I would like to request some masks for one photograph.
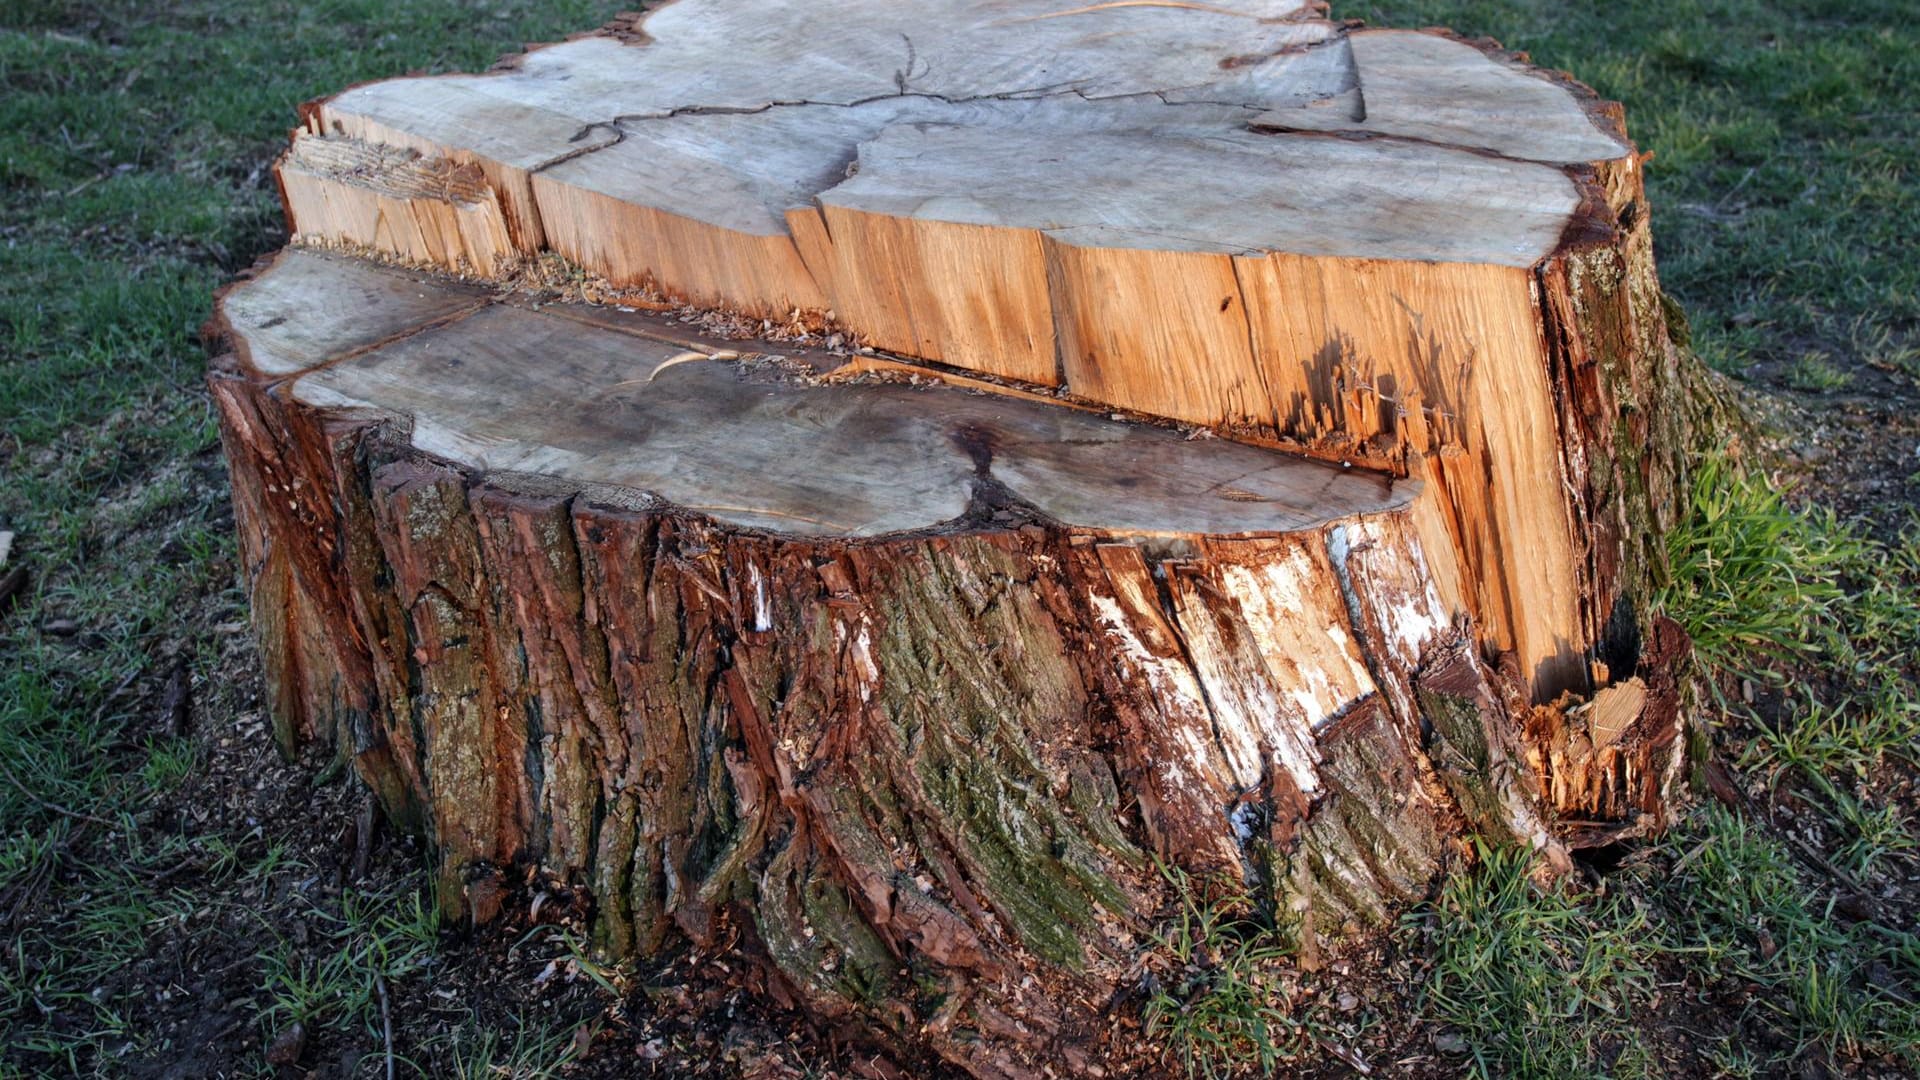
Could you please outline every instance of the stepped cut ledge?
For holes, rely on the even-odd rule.
[[[529,873],[586,889],[598,942],[621,955],[735,941],[779,1000],[902,1058],[929,1054],[984,1078],[1152,1072],[1154,1052],[1112,1021],[1152,963],[1153,926],[1175,900],[1155,860],[1255,895],[1310,962],[1429,891],[1477,835],[1534,849],[1545,871],[1666,822],[1684,769],[1685,637],[1651,607],[1695,449],[1717,437],[1710,387],[1673,335],[1654,269],[1640,167],[1618,107],[1516,55],[1440,32],[1361,28],[1287,0],[1048,2],[677,0],[568,42],[534,48],[487,73],[376,81],[310,104],[276,169],[295,243],[221,294],[211,381],[230,459],[250,596],[282,742],[334,747],[397,820],[432,840],[447,910],[484,922]],[[587,290],[539,287],[557,255]]]

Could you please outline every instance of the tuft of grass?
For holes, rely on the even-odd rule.
[[[1756,734],[1739,757],[1741,766],[1765,774],[1772,788],[1783,778],[1801,780],[1832,801],[1852,800],[1847,788],[1866,780],[1889,755],[1911,757],[1920,743],[1920,704],[1898,682],[1881,685],[1879,701],[1844,696],[1837,704],[1826,704],[1804,687],[1800,697],[1787,699],[1772,721],[1755,715],[1750,721]]]
[[[1659,602],[1689,633],[1709,675],[1763,679],[1784,687],[1780,700],[1765,715],[1742,704],[1728,702],[1729,720],[1753,731],[1738,755],[1740,767],[1766,775],[1770,790],[1787,781],[1809,790],[1854,838],[1845,858],[1864,869],[1885,853],[1912,849],[1915,840],[1897,809],[1861,792],[1891,759],[1920,765],[1920,583],[1920,518],[1890,544],[1867,538],[1826,511],[1791,506],[1762,478],[1715,459],[1702,466],[1693,492],[1694,516],[1668,536],[1672,578]]]
[[[1243,891],[1224,883],[1202,883],[1175,867],[1162,867],[1162,874],[1174,888],[1178,910],[1153,936],[1157,964],[1149,973],[1148,992],[1142,1009],[1147,1035],[1164,1043],[1166,1058],[1178,1062],[1188,1076],[1219,1080],[1253,1070],[1267,1076],[1282,1062],[1314,1043],[1308,1023],[1296,1017],[1286,989],[1284,964],[1293,948]]]
[[[580,1047],[597,1033],[597,1026],[562,1028],[523,1015],[515,1017],[510,1036],[497,1025],[483,1022],[479,1017],[423,1045],[417,1060],[409,1058],[409,1065],[422,1077],[444,1077],[450,1080],[552,1080],[580,1056]]]
[[[1920,346],[1914,343],[1920,339],[1920,334],[1911,329],[1905,333],[1898,333],[1882,319],[1872,315],[1861,315],[1848,328],[1849,342],[1868,366],[1902,373],[1912,378],[1920,379]]]
[[[1657,603],[1686,629],[1698,656],[1710,671],[1751,675],[1766,661],[1812,656],[1829,643],[1837,611],[1848,598],[1843,576],[1866,556],[1868,548],[1829,513],[1791,508],[1767,480],[1716,457],[1699,467],[1692,490],[1693,515],[1667,535],[1670,580]]]
[[[1604,898],[1587,903],[1536,886],[1529,877],[1529,856],[1523,851],[1479,847],[1480,868],[1451,877],[1432,908],[1407,915],[1406,924],[1424,937],[1433,965],[1423,998],[1429,1014],[1457,1032],[1468,1072],[1479,1077],[1529,1076],[1542,1078],[1647,1075],[1653,1066],[1635,1015],[1651,1001],[1654,979],[1646,915],[1624,900]]]
[[[263,987],[268,1003],[259,1018],[270,1033],[298,1022],[313,1030],[324,1024],[363,1025],[370,1036],[376,1032],[379,999],[386,987],[427,969],[433,962],[438,938],[438,921],[434,906],[415,891],[403,896],[371,895],[348,892],[342,897],[338,911],[315,906],[309,920],[320,925],[323,944],[317,948],[284,942],[263,960]]]
[[[1794,389],[1814,393],[1832,393],[1852,386],[1855,377],[1851,372],[1836,366],[1830,354],[1822,350],[1813,350],[1799,354],[1787,368],[1785,376],[1787,384]]]

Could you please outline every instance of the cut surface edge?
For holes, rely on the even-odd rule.
[[[1172,538],[1285,533],[1350,516],[1402,512],[1415,500],[1419,484],[1236,443],[1190,441],[1173,431],[995,394],[859,380],[823,385],[768,343],[735,343],[743,359],[700,357],[663,340],[671,326],[647,315],[596,309],[593,322],[501,301],[473,308],[465,292],[423,309],[417,302],[434,287],[417,275],[296,251],[222,301],[228,332],[257,370],[296,375],[283,394],[312,408],[400,417],[415,448],[480,472],[542,475],[573,486],[628,489],[739,526],[781,533],[862,537],[953,528],[1011,513],[1105,534]],[[284,305],[254,301],[254,290],[274,294],[282,277],[311,283],[336,267],[364,298],[362,311],[289,313]],[[360,326],[404,324],[417,312],[463,313],[457,320],[405,327],[370,343]],[[384,280],[397,311],[364,310],[379,295],[366,283]],[[311,368],[277,353],[295,341]],[[343,359],[325,345],[337,333]]]

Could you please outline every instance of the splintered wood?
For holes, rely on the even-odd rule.
[[[287,205],[302,207],[294,240],[342,243],[387,252],[407,262],[436,265],[487,276],[508,269],[514,252],[498,200],[477,166],[455,164],[444,158],[424,158],[414,152],[345,139],[309,138],[297,140],[276,170]]]
[[[1570,852],[1660,827],[1682,774],[1685,637],[1650,607],[1694,448],[1714,435],[1696,364],[1669,339],[1639,171],[1618,107],[1487,43],[1340,23],[1295,0],[1056,2],[677,0],[485,73],[370,82],[308,105],[277,170],[295,245],[221,296],[213,373],[255,619],[281,739],[335,746],[393,815],[433,840],[446,906],[498,911],[498,868],[526,864],[590,890],[596,939],[623,954],[739,940],[781,1000],[890,1045],[910,1043],[982,1078],[1117,1074],[1135,1051],[1109,1017],[1153,945],[1142,929],[1173,902],[1154,859],[1254,891],[1310,955],[1426,893],[1472,834],[1528,847],[1557,872]],[[528,291],[526,267],[558,256],[589,295],[663,296],[636,312]]]

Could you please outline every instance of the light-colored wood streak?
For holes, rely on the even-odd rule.
[[[1578,199],[1574,185],[1554,169],[1415,144],[1238,135],[1189,140],[1131,133],[1014,132],[926,124],[894,126],[862,146],[856,174],[820,195],[827,223],[819,235],[796,228],[804,250],[824,242],[826,273],[840,318],[883,347],[1029,381],[1051,382],[1039,325],[1050,315],[1065,386],[1077,396],[1203,424],[1269,425],[1293,403],[1267,386],[1261,370],[1294,359],[1260,359],[1232,255],[1269,252],[1406,261],[1433,259],[1516,268],[1530,266],[1554,246]],[[1380,328],[1365,324],[1335,329],[1362,338],[1381,336]],[[1246,213],[1250,206],[1285,211],[1265,217]],[[1062,163],[1071,163],[1072,183],[1060,182]],[[1285,307],[1252,318],[1287,318]]]
[[[295,239],[343,243],[389,252],[404,262],[444,266],[486,276],[502,273],[513,260],[515,252],[497,196],[478,166],[422,156],[416,152],[340,137],[300,137],[276,165],[276,175],[289,205],[300,208],[293,225]]]
[[[1566,629],[1579,621],[1574,555],[1564,501],[1546,353],[1530,273],[1501,266],[1276,256],[1237,259],[1266,386],[1280,409],[1279,430],[1309,443],[1341,432],[1356,441],[1403,453],[1448,495],[1444,520],[1484,631],[1501,649],[1515,649],[1532,665],[1573,650]]]

